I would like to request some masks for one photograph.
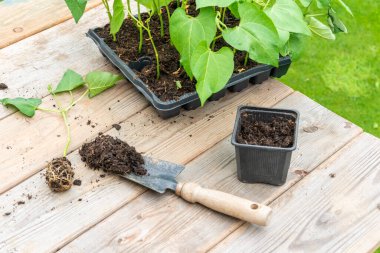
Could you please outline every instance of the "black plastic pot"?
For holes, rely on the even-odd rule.
[[[238,179],[242,182],[247,183],[265,183],[273,185],[283,185],[286,181],[292,153],[296,148],[297,139],[298,135],[299,115],[298,111],[291,110],[266,108],[262,108],[247,106],[240,106],[238,109],[233,133],[231,142],[235,147]],[[287,118],[294,118],[296,123],[295,126],[293,146],[288,148],[284,148],[243,144],[237,142],[237,135],[239,134],[241,127],[240,117],[242,112],[246,112],[253,115],[254,119],[267,121],[271,120],[273,116],[281,116]]]
[[[150,57],[142,57],[138,59],[138,61],[126,63],[118,57],[115,53],[96,32],[98,28],[94,29],[90,29],[86,35],[92,39],[98,47],[103,56],[110,60],[113,65],[119,69],[122,73],[146,98],[155,108],[160,116],[163,118],[168,118],[179,115],[181,107],[187,110],[193,110],[200,106],[200,101],[197,93],[193,92],[182,95],[178,100],[163,101],[158,98],[138,76],[134,71],[139,71],[147,65],[151,64],[152,60]],[[227,90],[234,92],[238,92],[246,88],[250,84],[258,84],[263,82],[268,79],[271,75],[275,77],[280,77],[286,73],[291,63],[290,57],[282,57],[279,61],[279,67],[277,68],[267,65],[259,65],[255,67],[238,74],[233,75],[223,90],[212,95],[209,100],[212,101],[217,100],[224,96]]]

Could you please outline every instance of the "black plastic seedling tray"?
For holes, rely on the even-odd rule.
[[[299,117],[299,112],[292,110],[265,108],[246,106],[240,106],[237,111],[235,125],[231,141],[235,148],[237,167],[237,173],[239,181],[246,183],[265,183],[273,185],[283,185],[286,181],[291,159],[292,152],[296,149],[298,135]],[[295,120],[294,138],[292,147],[285,148],[265,146],[242,144],[237,142],[237,136],[241,128],[240,116],[242,112],[246,112],[252,115],[256,120],[270,121],[273,116],[281,116],[287,118],[294,118]]]
[[[139,71],[144,67],[153,61],[148,57],[140,57],[137,61],[126,63],[118,57],[115,53],[96,32],[98,28],[88,30],[87,36],[91,38],[98,47],[103,56],[110,60],[113,65],[119,69],[122,73],[146,98],[155,108],[160,116],[163,118],[169,118],[180,114],[180,109],[183,108],[187,110],[195,109],[201,105],[200,100],[196,92],[187,93],[183,95],[177,100],[161,101],[139,77],[135,71]],[[280,77],[286,73],[291,63],[290,57],[282,57],[279,61],[279,68],[267,65],[259,65],[255,67],[238,74],[233,75],[223,90],[212,95],[209,99],[211,101],[217,100],[224,96],[227,90],[234,92],[238,92],[246,88],[250,84],[259,84],[266,80],[271,76],[276,77]]]

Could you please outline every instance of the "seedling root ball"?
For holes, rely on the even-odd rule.
[[[51,161],[48,165],[46,169],[46,173],[45,176],[46,182],[51,190],[55,192],[61,192],[66,191],[70,189],[73,183],[74,172],[70,162],[66,157],[62,157],[60,158],[56,158]]]

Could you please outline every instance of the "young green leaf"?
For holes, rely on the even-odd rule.
[[[341,32],[346,33],[348,32],[346,27],[342,21],[341,21],[337,15],[337,14],[331,7],[328,12],[328,21],[330,28],[334,31],[332,32],[337,33]]]
[[[313,0],[299,0],[299,1],[303,7],[308,7],[311,3]]]
[[[352,16],[353,16],[353,14],[349,6],[342,0],[337,0],[338,3]]]
[[[312,32],[321,37],[330,40],[335,40],[335,36],[332,32],[330,28],[321,22],[317,19],[313,17],[311,17],[309,23],[309,27]]]
[[[249,52],[249,56],[251,59],[261,63],[269,64],[274,66],[278,66],[279,46],[281,43],[276,29],[270,18],[254,4],[250,3],[239,3],[238,9],[241,19],[239,26],[225,29],[222,34],[226,42],[236,49]]]
[[[240,16],[238,10],[238,4],[239,3],[235,2],[233,3],[228,7],[230,11],[235,18],[240,19]]]
[[[295,33],[299,33],[307,35],[311,35],[310,29],[308,28],[307,24],[304,20],[303,14],[301,10],[298,6],[294,1],[284,0],[277,0],[272,7],[265,10],[266,14],[271,18],[277,29],[280,37],[281,42],[281,46],[284,45],[289,38],[289,32]]]
[[[86,4],[87,4],[87,0],[65,0],[66,4],[68,7],[73,16],[76,23],[78,23],[78,22],[82,16],[85,10]]]
[[[56,89],[53,92],[53,93],[57,93],[71,91],[81,86],[85,83],[81,75],[70,69],[68,69],[64,74]]]
[[[294,61],[300,58],[301,55],[305,47],[305,42],[308,37],[302,34],[292,33],[290,33],[290,35],[289,39],[286,43],[282,48],[281,51],[281,55],[286,56],[286,55],[290,55],[291,59]]]
[[[196,88],[198,94],[201,101],[202,106],[211,95],[223,89],[230,78],[233,72],[234,65],[233,54],[232,50],[230,48],[226,47],[221,48],[219,51],[215,52],[209,49],[209,43],[203,40],[194,51],[191,60],[191,68],[194,75],[197,81]]]
[[[12,98],[14,99],[8,98],[0,99],[0,103],[4,105],[10,105],[14,107],[20,111],[20,112],[29,117],[33,117],[38,106],[42,103],[42,99],[32,98],[27,98],[29,99],[17,97],[19,98]]]
[[[192,17],[187,15],[185,11],[181,8],[177,8],[172,15],[170,21],[170,35],[171,41],[181,56],[181,63],[189,77],[192,78],[193,75],[191,71],[190,64],[190,59],[194,49],[198,46],[201,41],[206,41],[209,45],[212,41],[216,33],[216,26],[215,19],[216,15],[213,8],[208,7],[200,9],[200,14],[196,17]]]
[[[89,91],[89,97],[91,98],[99,94],[105,90],[115,85],[115,83],[125,78],[121,77],[123,76],[113,74],[108,72],[94,71],[87,74],[85,80],[88,85]]]
[[[118,34],[117,33],[120,29],[123,23],[125,16],[124,10],[124,6],[122,0],[114,0],[113,7],[113,13],[112,18],[110,24],[110,34],[114,35]]]
[[[223,7],[227,7],[231,5],[233,3],[238,1],[236,0],[196,0],[196,8],[198,9],[206,7],[216,7],[214,6]]]
[[[154,12],[158,12],[159,9],[164,6],[166,6],[173,0],[136,0],[136,1]]]

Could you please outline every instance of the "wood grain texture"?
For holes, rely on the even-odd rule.
[[[273,218],[273,225],[267,229],[263,229],[246,224],[233,233],[215,248],[211,252],[234,252],[238,246],[240,252],[370,252],[379,243],[380,211],[379,207],[380,199],[380,140],[368,134],[362,134],[351,143],[320,166],[303,180],[271,204],[272,208],[278,212]]]
[[[82,179],[82,187],[75,187],[64,194],[53,194],[47,187],[41,174],[35,175],[0,196],[0,201],[4,206],[0,205],[0,211],[4,213],[11,212],[10,216],[0,216],[0,250],[37,251],[35,252],[53,251],[69,242],[141,194],[146,190],[130,182],[111,176],[100,178],[101,172],[95,172],[88,170],[80,160],[78,152],[74,151],[68,156],[75,168],[76,177]],[[140,113],[136,114],[121,124],[120,132],[112,129],[107,133],[118,137],[137,147],[138,150],[155,157],[184,164],[192,160],[230,134],[232,127],[237,105],[241,103],[262,106],[271,106],[291,93],[291,89],[274,80],[270,80],[261,85],[253,86],[241,93],[229,94],[218,102],[213,102],[198,110],[185,112],[175,118],[168,120],[161,120],[150,106]],[[17,205],[18,201],[23,199],[27,202],[23,205]],[[27,192],[33,196],[31,200],[27,200]],[[178,134],[186,135],[188,138],[178,138]],[[174,150],[168,143],[175,145]],[[47,149],[45,156],[50,156]],[[210,138],[211,134],[217,137]]]
[[[90,250],[94,252],[204,252],[211,248],[237,228],[242,225],[241,221],[219,214],[201,206],[187,203],[178,197],[167,194],[160,198],[154,193],[146,192],[127,205],[63,248],[62,252],[85,252]],[[349,128],[345,128],[347,121],[299,93],[294,93],[276,105],[276,107],[287,108],[294,108],[300,111],[301,119],[301,130],[299,134],[299,145],[293,156],[287,183],[281,187],[277,187],[261,184],[243,184],[237,180],[234,148],[230,143],[230,136],[200,156],[193,160],[179,176],[178,180],[182,182],[194,181],[205,187],[226,192],[261,203],[270,203],[302,178],[356,136],[361,133],[361,129],[353,125]],[[318,131],[305,133],[302,129],[311,125],[319,125]],[[97,238],[102,238],[95,246],[92,242]],[[262,230],[270,231],[273,223]],[[335,139],[333,143],[327,142],[326,139]],[[313,143],[313,149],[310,148],[309,143]],[[272,215],[277,216],[278,210]],[[323,152],[316,152],[316,150],[323,150]],[[303,173],[299,173],[302,169]]]
[[[112,69],[111,65],[106,58],[102,56],[94,42],[85,36],[88,29],[104,25],[108,22],[107,15],[103,15],[103,6],[99,6],[85,13],[79,24],[75,25],[73,20],[69,20],[0,50],[0,82],[7,84],[8,89],[4,90],[0,90],[0,98],[7,97],[36,97],[41,98],[49,94],[46,89],[48,84],[57,84],[66,70],[70,68],[83,75],[93,70],[108,70]],[[13,113],[15,110],[0,106],[0,120]],[[135,10],[134,1],[131,9]],[[59,2],[64,4],[64,0],[59,0]],[[48,5],[51,1],[44,1]],[[57,1],[51,0],[52,4]]]
[[[24,0],[20,1],[6,0],[0,3],[0,49],[10,45],[14,43],[58,24],[72,18],[72,16],[68,8],[67,8],[64,0],[51,0],[47,1],[43,0]],[[87,10],[95,7],[101,4],[101,0],[89,0],[86,7]],[[74,21],[73,19],[69,21],[74,25]]]

